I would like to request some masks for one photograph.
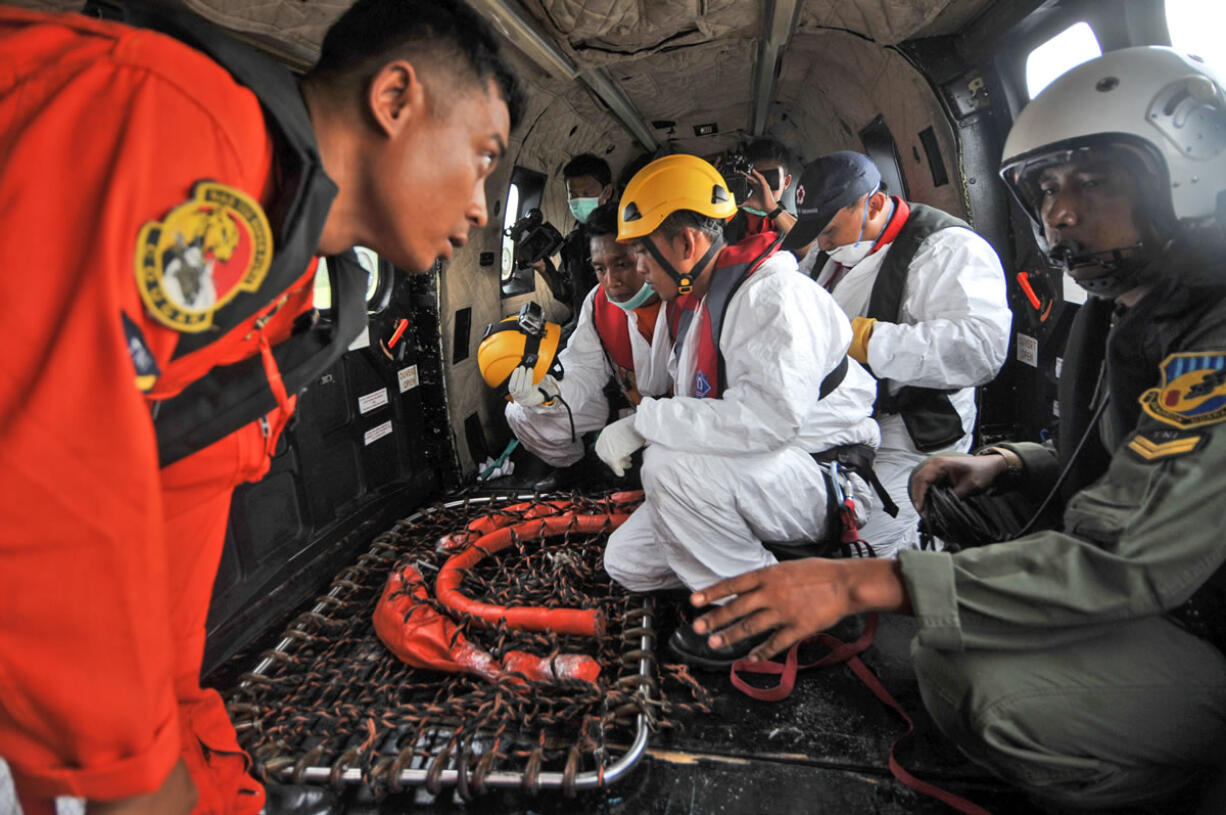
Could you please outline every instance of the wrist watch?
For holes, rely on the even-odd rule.
[[[771,218],[772,220],[776,218],[785,211],[784,206],[779,202],[776,207],[771,211],[767,213],[767,217]]]

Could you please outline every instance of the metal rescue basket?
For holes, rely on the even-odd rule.
[[[377,796],[420,785],[434,793],[452,784],[466,801],[492,788],[561,788],[566,795],[614,783],[643,756],[651,729],[670,726],[670,711],[708,708],[709,696],[682,665],[660,665],[656,660],[653,600],[624,592],[603,573],[602,558],[606,537],[637,501],[637,494],[605,497],[539,496],[465,499],[428,507],[380,534],[355,564],[343,570],[313,608],[292,621],[277,644],[228,696],[228,707],[257,776],[270,780],[338,786],[365,785]],[[398,659],[376,635],[371,619],[388,575],[397,568],[425,579],[413,587],[424,614],[447,617],[447,647],[471,646],[497,664],[512,654],[527,654],[547,669],[569,654],[600,666],[594,681],[571,678],[530,679],[510,668],[488,676],[417,669]],[[483,619],[476,613],[492,607],[504,610],[589,609],[602,621],[594,637],[516,630],[507,625],[507,615]],[[441,571],[453,570],[456,553],[478,545],[487,530],[502,530],[503,551],[467,558],[452,595],[474,600],[460,611],[427,594]]]

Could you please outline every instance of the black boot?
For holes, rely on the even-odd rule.
[[[683,625],[674,631],[667,644],[669,653],[679,661],[700,668],[711,670],[720,670],[729,668],[735,661],[744,657],[756,646],[767,639],[771,632],[764,632],[747,638],[732,645],[726,645],[719,648],[711,648],[708,644],[710,633],[700,635],[689,625]]]

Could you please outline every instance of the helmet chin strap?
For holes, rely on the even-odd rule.
[[[1093,296],[1104,299],[1114,299],[1158,277],[1157,267],[1164,252],[1149,253],[1147,244],[1143,241],[1132,246],[1097,252],[1077,253],[1072,247],[1058,246],[1048,253],[1049,260],[1067,274],[1080,267],[1091,266],[1098,267],[1102,272],[1091,277],[1074,277],[1075,282]]]
[[[724,244],[722,235],[716,238],[702,257],[698,260],[687,274],[683,275],[666,259],[649,236],[642,241],[648,251],[665,272],[677,283],[679,294],[689,294],[692,290],[694,281],[702,272],[717,252],[723,248]]]

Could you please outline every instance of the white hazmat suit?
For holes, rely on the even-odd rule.
[[[782,252],[771,257],[730,297],[719,344],[727,386],[719,399],[693,397],[701,314],[694,314],[679,359],[670,361],[676,397],[643,400],[634,417],[634,429],[646,440],[642,476],[646,502],[610,537],[604,564],[611,577],[635,592],[686,586],[693,590],[777,562],[761,541],[820,541],[826,529],[826,488],[821,469],[810,454],[846,444],[878,444],[878,428],[870,416],[875,389],[872,377],[852,360],[840,386],[819,402],[822,381],[842,360],[852,337],[848,320],[826,292],[797,272],[794,257]],[[852,476],[853,494],[862,518],[871,508],[871,491],[859,477]]]
[[[970,449],[976,417],[975,387],[993,379],[1006,359],[1012,319],[1003,272],[997,254],[983,238],[966,228],[939,229],[923,241],[909,265],[898,322],[878,320],[867,344],[868,367],[878,378],[891,380],[891,387],[911,386],[955,390],[947,396],[961,418],[964,436],[949,448],[963,453]],[[878,556],[890,557],[902,549],[918,548],[918,515],[908,496],[908,479],[913,468],[931,454],[917,450],[899,414],[878,415],[882,438],[873,470],[900,509],[897,518],[877,511],[860,532]],[[815,278],[825,288],[833,276],[841,272],[831,294],[849,318],[866,315],[873,286],[892,245],[888,244],[847,270],[830,260]],[[808,274],[819,253],[814,246],[800,268]]]

